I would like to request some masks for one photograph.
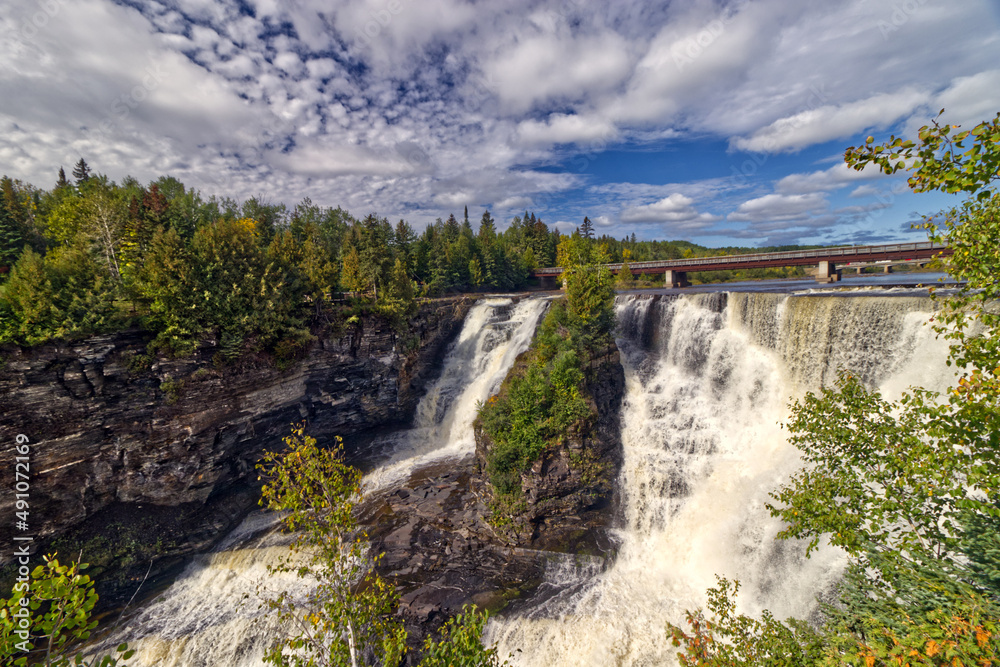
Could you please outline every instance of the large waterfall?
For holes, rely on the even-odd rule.
[[[603,572],[594,559],[554,559],[538,602],[529,600],[489,624],[488,639],[500,643],[502,655],[513,652],[516,665],[662,665],[674,662],[665,623],[682,623],[684,610],[705,605],[705,592],[718,575],[740,579],[742,611],[769,609],[777,616],[811,617],[817,595],[828,594],[843,568],[842,554],[827,548],[807,560],[801,544],[772,540],[779,527],[764,508],[769,494],[797,467],[798,459],[779,423],[788,418],[788,401],[833,381],[839,368],[848,368],[891,396],[912,384],[942,389],[952,374],[944,364],[945,346],[925,324],[933,307],[926,297],[711,293],[676,296],[627,295],[617,298],[618,340],[628,384],[621,417],[624,450],[618,556]],[[171,667],[259,665],[262,652],[277,628],[255,602],[256,587],[304,589],[301,579],[268,580],[265,565],[286,552],[284,536],[260,529],[273,518],[256,513],[211,554],[199,556],[163,596],[130,619],[109,642],[127,641],[139,652],[130,664]],[[516,357],[527,345],[548,302],[536,299],[488,299],[474,306],[444,363],[442,374],[419,405],[414,427],[381,439],[382,463],[364,479],[368,489],[389,489],[417,468],[439,458],[468,456],[475,447],[471,427],[477,403],[494,393]]]
[[[259,610],[257,592],[287,590],[305,594],[310,583],[293,575],[269,576],[267,566],[288,555],[288,536],[267,529],[275,523],[275,515],[254,513],[211,553],[196,557],[181,576],[159,599],[144,608],[101,644],[104,650],[126,640],[136,651],[130,667],[247,667],[261,665],[261,657],[275,634],[281,630],[266,611]],[[414,427],[383,439],[381,446],[388,452],[387,460],[364,478],[366,488],[374,491],[404,478],[416,468],[439,459],[471,455],[475,447],[472,429],[478,403],[495,393],[518,354],[525,350],[549,301],[542,299],[491,298],[482,300],[471,309],[456,340],[447,353],[442,372],[418,406]]]
[[[795,469],[798,459],[779,423],[788,417],[788,401],[833,380],[839,368],[849,368],[891,395],[913,384],[942,388],[949,377],[944,348],[927,325],[931,301],[915,297],[819,296],[749,293],[714,293],[675,297],[623,296],[617,300],[620,349],[628,383],[622,418],[623,445],[621,546],[616,561],[582,588],[570,572],[565,592],[491,624],[488,639],[500,642],[502,656],[517,650],[514,665],[548,666],[672,665],[674,650],[666,636],[667,621],[683,626],[684,610],[702,606],[717,574],[740,580],[742,611],[771,610],[776,616],[808,618],[815,610],[815,597],[829,592],[844,566],[840,552],[827,548],[805,560],[803,544],[773,541],[780,527],[766,510],[769,494]],[[549,585],[559,587],[558,573]]]

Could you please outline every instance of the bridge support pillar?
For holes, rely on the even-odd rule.
[[[893,273],[893,269],[892,265],[885,265],[884,268],[884,273],[887,274],[891,274]]]
[[[834,261],[823,260],[819,262],[816,277],[817,282],[823,283],[838,282],[841,277],[841,272],[837,270]]]
[[[664,276],[664,287],[677,288],[690,286],[690,282],[687,280],[686,271],[666,270]]]

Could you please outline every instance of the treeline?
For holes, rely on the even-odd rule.
[[[453,214],[418,233],[403,219],[394,224],[373,214],[359,220],[341,208],[319,207],[307,199],[291,209],[256,199],[204,198],[172,177],[162,177],[144,186],[132,177],[117,183],[95,174],[81,158],[70,182],[61,168],[56,186],[49,192],[4,176],[0,190],[0,341],[28,345],[139,326],[156,333],[156,345],[181,352],[209,331],[217,335],[226,357],[261,348],[290,354],[309,338],[311,328],[344,313],[343,306],[383,314],[401,327],[413,308],[414,298],[456,291],[521,289],[535,265],[553,265],[560,235],[531,213],[517,218],[501,233],[487,210],[474,230],[466,210],[461,223]]]
[[[54,187],[47,191],[5,176],[0,181],[0,341],[32,346],[51,339],[69,339],[138,326],[155,333],[155,346],[181,353],[207,334],[216,335],[224,355],[231,358],[245,351],[267,350],[283,356],[294,353],[311,337],[310,331],[345,314],[345,308],[382,314],[401,329],[414,308],[414,299],[464,291],[523,289],[533,268],[556,265],[559,245],[568,238],[529,211],[515,218],[502,232],[487,209],[473,226],[466,207],[461,220],[450,214],[418,233],[405,219],[393,224],[373,213],[360,220],[341,208],[316,206],[308,198],[292,208],[254,198],[241,202],[227,197],[204,197],[168,175],[144,185],[130,176],[118,184],[97,173],[81,158],[68,179],[61,167]],[[576,233],[603,248],[608,261],[641,261],[721,254],[714,250],[683,241],[642,241],[595,236],[593,224],[586,217]],[[744,248],[726,248],[727,253],[751,251]],[[780,271],[754,277],[779,277]]]

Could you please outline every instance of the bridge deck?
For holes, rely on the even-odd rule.
[[[946,245],[927,242],[824,248],[809,250],[722,256],[638,262],[628,263],[632,273],[658,274],[668,271],[705,271],[790,266],[817,264],[823,260],[840,264],[851,262],[868,262],[882,260],[926,259],[951,254],[951,250]],[[557,276],[563,272],[561,267],[537,268],[531,275],[538,277],[545,276]],[[612,272],[617,273],[621,269],[622,263],[606,264]]]

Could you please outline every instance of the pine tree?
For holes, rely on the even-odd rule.
[[[580,228],[580,233],[584,238],[589,239],[593,239],[594,235],[593,224],[586,215]]]
[[[63,167],[59,167],[58,178],[56,185],[56,189],[67,187],[69,184]]]
[[[25,244],[25,240],[20,224],[10,212],[7,205],[7,194],[4,190],[0,190],[0,277],[6,277],[22,251]]]
[[[88,180],[91,174],[91,170],[85,159],[81,157],[73,169],[73,175],[76,180],[76,184],[78,187]]]
[[[496,230],[494,220],[487,209],[482,215],[478,236],[481,244],[486,245],[490,245],[496,241]]]
[[[460,225],[454,215],[452,213],[444,224],[444,231],[445,237],[448,243],[455,241],[459,235],[460,231]]]
[[[474,287],[478,288],[484,283],[484,278],[480,262],[475,256],[469,261],[469,271],[470,281]]]

